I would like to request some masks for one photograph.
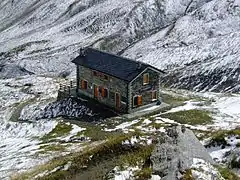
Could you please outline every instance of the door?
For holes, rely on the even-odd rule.
[[[98,98],[98,93],[99,89],[98,91],[98,86],[94,85],[94,98],[98,99],[96,98]]]
[[[115,104],[117,109],[120,109],[120,93],[115,93]]]

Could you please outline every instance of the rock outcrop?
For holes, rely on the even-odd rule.
[[[185,170],[190,168],[193,163],[193,159],[196,158],[202,159],[207,162],[212,164],[214,163],[212,159],[201,143],[199,141],[191,130],[187,129],[183,126],[174,126],[167,129],[167,133],[162,135],[159,139],[155,149],[152,154],[150,158],[153,166],[153,174],[157,174],[161,176],[163,180],[173,180],[178,179],[181,177]]]

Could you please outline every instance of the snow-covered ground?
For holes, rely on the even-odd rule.
[[[125,56],[151,64],[158,68],[166,70],[167,75],[163,82],[172,86],[198,90],[232,91],[239,92],[239,67],[240,23],[240,0],[161,0],[136,0],[132,1],[126,0],[117,1],[113,0],[101,0],[97,1],[89,0],[80,1],[68,0],[61,0],[57,2],[53,0],[33,2],[29,0],[20,0],[16,1],[2,0],[0,4],[0,64],[4,66],[0,75],[5,76],[7,70],[10,74],[8,65],[18,66],[34,73],[59,74],[64,71],[74,74],[75,66],[69,61],[78,55],[80,47],[93,46],[100,49],[115,53],[119,52]],[[12,73],[16,78],[17,74]]]
[[[35,152],[39,147],[39,141],[37,137],[40,137],[49,132],[56,126],[57,122],[52,120],[41,120],[34,122],[20,122],[16,119],[11,119],[16,121],[10,121],[12,115],[16,109],[17,103],[21,103],[25,102],[34,98],[36,93],[43,93],[38,99],[45,98],[53,97],[56,95],[53,90],[55,89],[56,84],[53,83],[53,79],[49,78],[39,77],[26,77],[19,79],[14,79],[0,80],[0,132],[0,175],[1,179],[9,177],[9,173],[19,172],[19,171],[31,168],[37,164],[42,163],[42,161],[46,161],[49,158],[42,159],[38,159],[34,157]],[[25,93],[23,89],[26,88],[26,83],[30,83],[34,86],[29,88],[29,93]]]
[[[0,153],[0,179],[9,179],[10,175],[29,169],[37,165],[45,162],[53,157],[44,155],[38,156],[39,148],[40,150],[41,137],[50,132],[59,123],[55,120],[51,119],[42,119],[36,120],[31,118],[37,116],[34,112],[44,107],[49,102],[54,101],[57,96],[58,84],[58,80],[54,78],[41,77],[37,76],[27,76],[16,79],[12,79],[0,80]],[[67,136],[61,138],[61,140],[68,141],[78,133],[86,129],[76,126],[78,125],[71,125],[72,129]],[[25,117],[26,120],[20,121],[21,117]],[[74,148],[69,147],[70,150]]]

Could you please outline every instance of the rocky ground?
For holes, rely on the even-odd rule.
[[[156,138],[166,133],[167,128],[173,125],[181,125],[192,130],[215,162],[194,154],[191,158],[191,163],[181,169],[180,175],[185,176],[203,177],[207,179],[219,174],[227,180],[229,175],[234,176],[228,168],[232,169],[237,173],[239,166],[238,162],[239,146],[239,114],[238,109],[240,96],[236,94],[210,93],[198,93],[182,90],[168,89],[162,90],[162,99],[171,106],[163,109],[157,113],[135,119],[113,118],[85,121],[89,118],[95,117],[97,118],[101,115],[82,103],[77,104],[71,100],[56,102],[58,84],[64,80],[57,78],[24,76],[26,77],[13,80],[1,80],[1,93],[5,95],[1,100],[1,153],[6,155],[1,160],[1,177],[7,179],[11,176],[16,179],[23,179],[60,177],[70,177],[74,179],[92,177],[100,179],[108,173],[110,178],[136,177],[153,178],[159,178],[162,174],[155,174],[149,163],[150,156],[153,151]],[[189,149],[198,145],[187,144],[190,137],[195,137],[186,129],[188,141],[184,139],[184,135],[178,136],[183,138],[176,141],[185,143],[184,147],[189,146]],[[74,119],[76,114],[80,115],[83,111],[87,116]],[[57,117],[64,114],[73,116],[69,119]],[[113,152],[113,156],[108,158],[109,151]],[[43,166],[36,166],[36,165],[47,163]],[[82,170],[76,171],[76,166]],[[187,152],[181,148],[183,154]],[[99,176],[95,177],[97,171]],[[79,160],[83,163],[78,164]],[[101,167],[105,168],[104,172]],[[82,159],[86,158],[91,160]]]

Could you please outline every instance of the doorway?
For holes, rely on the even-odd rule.
[[[115,93],[115,105],[117,109],[120,109],[120,93]]]
[[[99,92],[98,86],[94,84],[94,98],[98,99],[98,93],[99,95],[98,91]]]

